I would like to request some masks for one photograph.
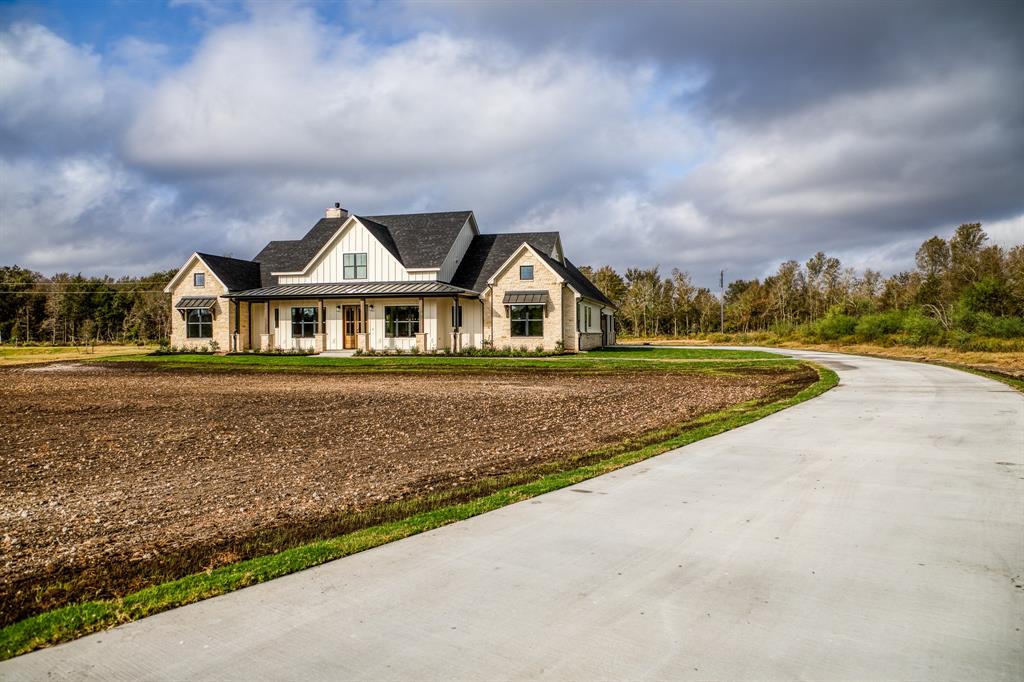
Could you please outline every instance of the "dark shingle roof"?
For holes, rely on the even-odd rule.
[[[439,268],[451,249],[459,232],[471,215],[470,211],[374,216],[355,216],[380,243],[406,268]],[[301,240],[271,241],[253,260],[260,264],[263,286],[277,285],[277,278],[270,273],[302,270],[346,221],[345,218],[321,218]]]
[[[260,285],[261,279],[259,264],[251,261],[202,253],[196,254],[208,265],[217,277],[226,286],[229,291],[248,289]]]
[[[451,249],[461,229],[472,214],[471,210],[451,212],[367,216],[365,219],[385,228],[390,235],[394,249],[388,247],[406,268],[439,268]],[[362,222],[367,223],[362,216],[357,216]]]
[[[452,279],[453,284],[476,291],[483,291],[487,285],[487,281],[513,254],[526,241],[540,252],[548,254],[553,251],[559,236],[559,232],[534,232],[523,233],[482,234],[475,236]]]
[[[564,265],[546,254],[542,253],[544,260],[584,297],[603,303],[608,306],[615,307],[614,303],[609,299],[570,261],[566,258]]]

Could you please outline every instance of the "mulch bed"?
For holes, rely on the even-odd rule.
[[[0,370],[0,490],[0,625],[78,599],[121,593],[167,578],[243,558],[239,543],[269,529],[302,529],[301,536],[316,536],[318,523],[390,501],[459,486],[478,479],[564,458],[737,403],[813,383],[817,375],[807,368],[767,369],[740,376],[651,371],[616,373],[535,372],[426,375],[153,371],[138,368],[59,366]]]

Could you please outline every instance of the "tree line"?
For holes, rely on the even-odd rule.
[[[784,261],[770,277],[729,281],[724,292],[724,329],[720,317],[722,296],[708,287],[697,287],[689,273],[675,268],[666,277],[658,267],[626,269],[622,276],[610,266],[580,268],[619,307],[617,318],[619,335],[636,337],[704,335],[715,332],[738,333],[771,332],[779,336],[803,335],[825,339],[860,336],[867,340],[885,335],[903,335],[911,342],[942,342],[955,333],[1007,338],[1024,337],[1024,244],[1007,249],[990,243],[980,223],[960,225],[948,240],[938,236],[926,240],[916,252],[916,268],[886,277],[871,268],[860,272],[844,266],[838,258],[819,252],[803,263],[793,260]]]
[[[626,269],[622,275],[610,266],[580,268],[619,308],[616,321],[619,336],[698,336],[718,332],[734,333],[771,332],[779,336],[801,335],[824,340],[854,336],[867,340],[894,334],[916,343],[963,341],[966,335],[1009,338],[1024,337],[1024,244],[1007,249],[991,244],[980,223],[960,225],[949,239],[936,236],[925,241],[916,253],[916,268],[886,277],[871,268],[860,272],[842,265],[839,259],[819,252],[804,263],[789,259],[767,278],[729,281],[724,292],[724,330],[720,318],[722,297],[710,288],[697,286],[687,272],[677,269],[664,276],[658,267]],[[31,341],[60,344],[95,342],[157,342],[170,336],[170,299],[161,291],[176,271],[166,271],[136,278],[88,277],[63,273],[50,277],[16,266],[0,266],[0,341]]]
[[[0,341],[21,343],[36,342],[60,345],[100,342],[113,343],[156,342],[170,335],[170,297],[161,291],[177,271],[158,272],[144,277],[125,277],[115,280],[109,277],[90,277],[61,273],[48,277],[27,269],[14,265],[0,267]]]

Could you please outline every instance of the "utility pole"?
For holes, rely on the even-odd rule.
[[[724,334],[724,269],[720,271],[720,288],[721,292],[720,303],[720,331]]]

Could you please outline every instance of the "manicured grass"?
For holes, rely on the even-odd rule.
[[[59,361],[93,360],[105,357],[123,355],[136,355],[147,352],[153,347],[133,345],[99,345],[90,347],[84,346],[18,346],[0,345],[0,366],[40,363]]]
[[[345,358],[292,355],[258,355],[254,354],[220,355],[206,354],[134,355],[106,358],[102,362],[137,362],[161,369],[176,369],[275,371],[387,372],[490,371],[607,371],[683,369],[688,363],[666,361],[673,357],[646,357],[642,354],[630,355],[621,356],[592,353],[535,358],[493,358],[430,356],[357,357]],[[692,364],[692,369],[737,368],[743,364],[728,355],[714,355],[710,349],[701,349],[706,355]],[[758,360],[757,365],[791,364],[797,361],[764,352],[765,361]],[[674,349],[651,349],[650,352],[669,351]]]
[[[823,393],[838,384],[838,376],[830,370],[817,367],[818,381],[792,396],[746,403],[584,455],[579,466],[541,475],[532,480],[511,485],[480,497],[423,511],[340,536],[309,543],[276,553],[247,560],[144,589],[120,598],[85,602],[31,617],[0,630],[0,660],[107,628],[314,566],[568,486],[752,422]]]
[[[696,347],[689,347],[627,346],[604,348],[586,352],[585,357],[594,359],[613,358],[638,359],[684,359],[688,360],[701,359],[779,359],[778,354],[753,350],[733,350]]]

